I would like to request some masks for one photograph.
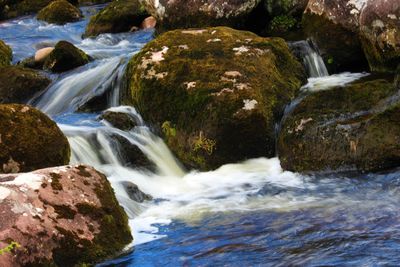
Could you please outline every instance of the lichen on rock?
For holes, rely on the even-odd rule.
[[[275,152],[275,136],[274,132],[275,122],[279,120],[285,105],[289,103],[305,80],[304,69],[291,53],[283,38],[262,38],[249,32],[239,31],[224,27],[170,31],[161,35],[147,45],[131,59],[126,73],[128,90],[122,93],[121,99],[123,103],[135,106],[145,119],[164,132],[164,137],[169,146],[182,162],[190,167],[205,169],[215,168],[223,164],[261,156],[273,156]],[[218,38],[219,42],[207,42]]]

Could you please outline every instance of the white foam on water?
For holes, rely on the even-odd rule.
[[[343,86],[350,83],[367,76],[370,74],[368,73],[357,73],[343,72],[345,73],[336,74],[328,76],[321,77],[311,78],[308,79],[308,83],[301,88],[302,91],[307,92],[313,92],[325,90],[328,90],[334,87]]]

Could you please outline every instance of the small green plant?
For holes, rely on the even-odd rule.
[[[291,29],[296,26],[297,22],[297,21],[294,17],[286,15],[280,15],[282,16],[277,16],[273,18],[270,24],[270,29],[273,31],[281,31],[285,32]]]
[[[21,246],[18,242],[12,241],[9,245],[1,249],[0,250],[0,255],[3,255],[5,253],[11,253],[14,249],[18,248],[22,247]]]
[[[164,133],[166,137],[175,137],[176,135],[176,129],[173,127],[172,126],[170,121],[165,121],[162,125],[161,127],[163,132]]]
[[[215,149],[216,145],[216,141],[208,138],[204,137],[202,131],[200,131],[200,133],[198,137],[194,140],[193,149],[193,151],[197,152],[199,149],[203,150],[209,155],[211,155]]]
[[[327,60],[327,63],[330,65],[334,63],[334,60],[332,56],[329,56]]]

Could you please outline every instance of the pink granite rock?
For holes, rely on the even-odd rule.
[[[6,247],[13,242],[17,243],[19,247],[0,255],[0,266],[25,266],[40,265],[73,266],[84,263],[89,264],[95,263],[117,254],[132,241],[126,214],[117,202],[112,189],[105,176],[94,169],[83,165],[77,166],[67,166],[37,170],[31,173],[0,175],[0,248]]]

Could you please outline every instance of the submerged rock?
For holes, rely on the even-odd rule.
[[[257,7],[261,0],[246,0],[242,1],[232,0],[209,0],[205,1],[201,0],[177,0],[173,1],[163,0],[142,0],[147,10],[152,16],[156,18],[159,23],[160,29],[165,30],[169,30],[183,28],[193,28],[215,26],[228,26],[236,28],[244,28],[247,19],[253,10]]]
[[[10,64],[10,63],[12,59],[12,51],[10,47],[1,40],[0,41],[0,67],[5,66],[11,65]]]
[[[0,247],[4,248],[14,241],[15,247],[12,251],[2,254],[0,258],[0,266],[85,266],[94,264],[120,253],[132,240],[127,217],[123,209],[116,200],[113,190],[103,174],[90,167],[80,165],[78,166],[67,166],[38,170],[34,172],[15,175],[0,175],[0,209],[2,216],[0,216]]]
[[[96,15],[91,18],[84,35],[86,37],[96,36],[102,33],[112,33],[127,32],[134,26],[139,27],[144,19],[149,16],[142,5],[140,4],[139,0],[115,0],[102,10]]]
[[[249,32],[239,31],[224,27],[202,29],[176,30],[163,34],[145,46],[142,51],[132,58],[126,72],[128,90],[122,93],[121,98],[122,103],[133,105],[147,121],[163,131],[165,139],[171,149],[184,164],[195,168],[212,169],[226,163],[239,161],[249,158],[275,155],[275,123],[280,120],[284,106],[289,103],[305,80],[305,73],[303,67],[290,52],[284,40],[279,38],[262,38]]]
[[[399,92],[392,83],[385,80],[375,80],[366,82],[357,82],[344,88],[339,87],[326,91],[319,91],[308,96],[296,106],[283,123],[278,141],[278,152],[283,168],[287,170],[301,172],[343,170],[375,171],[400,166],[400,106],[400,96]]]
[[[80,10],[69,2],[65,0],[58,0],[51,3],[40,11],[37,16],[37,19],[51,23],[61,25],[71,22],[76,22],[82,18],[82,14]]]
[[[0,104],[0,173],[10,173],[31,171],[37,169],[68,164],[70,157],[70,147],[67,139],[55,123],[44,114],[35,108],[26,105],[12,104]]]
[[[84,52],[70,43],[66,41],[61,41],[56,44],[54,49],[48,56],[45,61],[43,66],[44,68],[53,72],[62,72],[73,69],[80,66],[87,64],[90,60],[89,56]]]
[[[13,103],[26,103],[30,99],[36,94],[44,90],[50,84],[51,80],[41,74],[37,71],[30,69],[14,66],[10,66],[6,67],[0,67],[0,104]]]
[[[122,184],[129,197],[130,198],[135,201],[139,203],[142,203],[146,201],[150,201],[154,198],[152,196],[141,191],[137,185],[131,182],[125,181],[126,182],[122,182]]]
[[[101,114],[100,119],[102,119],[106,121],[112,125],[114,127],[120,129],[124,131],[132,130],[133,128],[137,126],[137,123],[134,118],[133,118],[126,113],[120,112],[106,111]]]

